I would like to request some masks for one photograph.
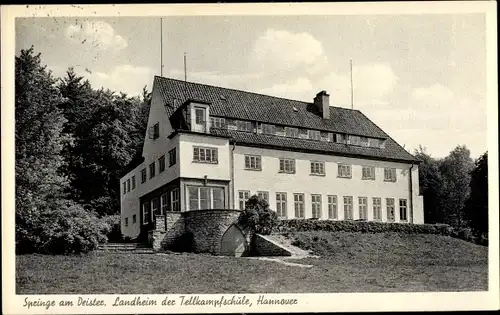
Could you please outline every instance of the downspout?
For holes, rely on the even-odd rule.
[[[231,156],[230,165],[231,171],[230,169],[231,174],[230,191],[231,209],[235,209],[234,192],[234,152],[236,145],[236,140],[235,142],[234,140],[233,145],[231,152]]]
[[[413,223],[413,208],[414,210],[413,203],[413,180],[412,171],[414,167],[414,166],[413,162],[410,168],[409,177],[410,184],[409,191],[410,197],[409,195],[410,205],[410,223]]]

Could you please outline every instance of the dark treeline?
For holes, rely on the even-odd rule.
[[[55,78],[42,62],[41,56],[32,49],[22,50],[15,60],[15,111],[16,127],[15,132],[16,178],[16,248],[18,252],[66,253],[90,251],[110,235],[111,227],[119,225],[120,176],[133,160],[140,158],[148,116],[151,96],[145,86],[141,97],[130,97],[123,93],[102,89],[94,89],[84,77],[79,76],[70,68],[63,78]],[[485,233],[487,229],[487,153],[475,162],[470,157],[469,151],[464,147],[458,147],[443,159],[434,159],[423,150],[416,152],[416,156],[423,161],[420,170],[421,191],[424,196],[426,223],[446,223],[459,227],[470,227],[474,233]]]

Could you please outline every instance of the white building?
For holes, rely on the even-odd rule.
[[[271,208],[282,218],[313,218],[337,220],[377,220],[385,222],[400,222],[423,223],[423,198],[419,196],[418,161],[360,111],[330,106],[328,94],[323,90],[309,103],[155,76],[147,132],[143,148],[143,161],[121,178],[121,225],[124,236],[135,238],[153,228],[154,214],[162,215],[167,212],[179,212],[203,209],[242,209],[246,200],[252,195],[257,194],[268,200]]]

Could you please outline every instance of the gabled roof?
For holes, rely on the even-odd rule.
[[[376,158],[393,159],[409,161],[415,161],[415,158],[400,146],[381,129],[358,110],[330,106],[330,119],[323,119],[313,102],[306,102],[287,99],[244,91],[208,85],[155,76],[153,90],[166,106],[167,114],[171,115],[186,101],[190,99],[197,99],[210,103],[210,115],[236,119],[247,120],[333,132],[387,139],[385,149],[350,146],[336,143],[315,141],[303,139],[292,139],[283,137],[228,131],[228,135],[238,142],[243,143],[259,143],[291,148],[309,150],[317,149],[325,152],[372,156]]]

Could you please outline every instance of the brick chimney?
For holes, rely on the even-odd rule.
[[[327,94],[327,92],[323,90],[323,91],[319,92],[314,99],[314,104],[322,115],[323,119],[328,119],[330,118],[329,99],[329,94]]]

